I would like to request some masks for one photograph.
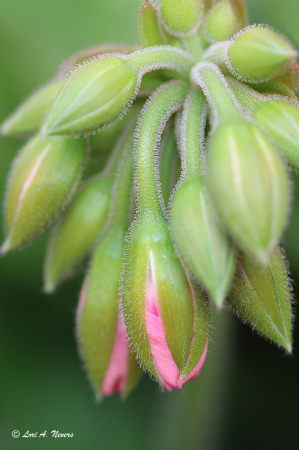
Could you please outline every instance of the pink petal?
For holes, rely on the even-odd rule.
[[[183,384],[190,380],[190,379],[194,380],[199,374],[202,367],[205,361],[207,353],[208,345],[208,338],[202,355],[199,361],[193,370],[187,375],[182,379],[178,381],[177,385],[176,387],[180,389],[182,388]]]
[[[105,375],[104,381],[102,387],[102,393],[107,396],[118,392],[122,392],[125,388],[126,384],[128,370],[129,356],[129,350],[127,338],[127,334],[123,317],[122,313],[120,313],[117,324],[117,328],[116,333],[113,350],[107,371]]]
[[[153,278],[150,272],[147,282],[146,293],[146,305],[145,322],[153,360],[158,374],[167,390],[170,391],[176,386],[180,376],[180,372],[176,365],[166,341],[166,336],[162,320],[159,313],[156,290]]]

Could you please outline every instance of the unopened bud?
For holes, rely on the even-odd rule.
[[[55,134],[64,134],[66,135],[87,133],[108,124],[119,117],[123,112],[130,101],[136,89],[137,83],[137,75],[130,66],[127,60],[118,56],[108,56],[104,57],[100,57],[89,63],[83,65],[72,72],[62,88],[46,119],[43,129],[43,133],[48,135]]]
[[[211,295],[217,305],[221,307],[231,282],[234,274],[236,261],[235,248],[226,235],[218,222],[208,195],[201,179],[198,177],[185,180],[177,189],[174,195],[171,216],[171,220],[173,235],[180,254],[183,260],[189,269]]]
[[[200,290],[192,286],[184,271],[171,243],[171,238],[165,222],[143,215],[138,218],[127,241],[126,258],[122,280],[122,307],[129,337],[133,347],[142,363],[149,372],[169,390],[175,387],[181,388],[185,381],[198,375],[206,356],[209,322],[209,313],[206,300]]]
[[[230,0],[223,0],[215,6],[209,13],[205,21],[205,30],[207,38],[211,43],[223,41],[229,39],[240,29],[238,17],[232,5]]]
[[[252,26],[244,30],[233,39],[227,50],[227,58],[226,62],[229,69],[236,77],[242,80],[256,83],[265,81],[275,77],[285,70],[288,66],[291,60],[296,57],[296,52],[286,39],[281,36],[277,33],[267,28],[260,26]]]
[[[41,125],[45,115],[51,106],[55,99],[59,90],[63,84],[62,80],[56,80],[42,87],[35,92],[17,108],[17,110],[5,121],[1,127],[1,133],[4,135],[13,136],[24,135],[37,132]]]
[[[118,280],[120,273],[121,257],[116,259],[113,256],[117,249],[111,241],[110,248],[104,243],[98,247],[94,253],[88,275],[82,289],[77,314],[77,334],[79,345],[79,349],[96,396],[100,400],[103,395],[111,395],[115,393],[120,393],[125,397],[129,394],[130,390],[137,384],[142,372],[135,358],[131,353],[129,348],[127,334],[122,314],[118,309]]]
[[[160,11],[161,15],[164,25],[169,33],[176,36],[185,36],[194,33],[198,27],[201,21],[202,12],[203,8],[203,0],[160,0]]]
[[[292,318],[291,295],[288,274],[284,257],[277,247],[270,261],[269,267],[265,268],[253,260],[243,255],[240,258],[235,279],[228,297],[228,302],[236,312],[242,316],[252,327],[265,336],[284,348],[290,353],[292,350],[292,341],[291,337],[292,325]]]
[[[49,293],[54,291],[57,284],[73,270],[91,248],[101,233],[107,221],[111,197],[111,192],[113,184],[113,177],[109,176],[99,176],[87,183],[74,201],[61,221],[56,226],[52,232],[47,251],[44,276],[45,280],[45,291]]]
[[[268,138],[254,125],[243,120],[235,123],[220,125],[210,139],[207,166],[207,181],[210,192],[221,217],[230,233],[241,248],[256,258],[263,264],[267,264],[276,245],[281,236],[287,219],[289,206],[289,185],[287,173],[283,163]]]
[[[266,101],[256,106],[253,111],[253,118],[269,136],[273,142],[277,145],[279,149],[289,163],[295,167],[299,168],[299,108],[296,104],[283,101],[276,99]]]
[[[69,201],[77,186],[81,176],[86,154],[86,141],[62,137],[53,137],[43,139],[37,134],[20,152],[13,164],[9,178],[5,204],[6,239],[1,249],[2,253],[21,247],[40,235],[56,218]]]

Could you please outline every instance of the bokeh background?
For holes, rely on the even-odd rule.
[[[166,450],[250,450],[294,450],[299,448],[298,404],[299,400],[299,356],[298,352],[299,324],[294,334],[294,354],[290,357],[258,336],[226,311],[214,315],[214,328],[207,361],[199,378],[185,386],[183,392],[161,393],[156,383],[144,376],[139,386],[124,403],[116,396],[96,404],[78,356],[74,335],[74,316],[82,275],[62,286],[54,296],[45,295],[42,291],[42,267],[47,234],[30,247],[0,259],[0,361],[0,448],[6,450],[33,449]],[[138,41],[137,18],[141,0],[52,0],[48,3],[37,0],[0,0],[0,123],[33,90],[50,79],[62,61],[83,48],[103,42],[122,42],[133,44]],[[299,49],[299,0],[247,0],[251,23],[267,23],[283,31]],[[284,241],[294,281],[295,296],[299,298],[299,180],[294,173],[294,206]],[[0,138],[0,190],[2,203],[7,173],[11,162],[23,142],[16,139]],[[12,430],[36,432],[48,431],[48,438],[41,439],[11,438]],[[75,434],[72,439],[54,439],[49,436],[52,429]]]

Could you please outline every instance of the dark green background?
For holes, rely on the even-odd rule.
[[[272,450],[294,450],[299,448],[298,406],[299,396],[299,357],[297,350],[299,325],[294,336],[294,355],[285,357],[281,350],[263,340],[227,312],[216,314],[208,358],[199,378],[185,386],[183,391],[161,394],[157,385],[146,376],[126,402],[120,402],[117,396],[96,404],[78,357],[74,336],[74,315],[81,281],[80,277],[60,288],[57,294],[50,296],[42,294],[42,268],[44,251],[47,235],[26,250],[8,255],[0,260],[0,361],[0,449],[31,449],[168,450],[237,450],[241,449]],[[51,78],[62,61],[82,48],[104,42],[124,42],[132,44],[138,41],[137,16],[140,0],[54,0],[47,2],[39,0],[0,0],[0,122],[34,89]],[[299,49],[299,0],[247,0],[251,23],[267,23],[281,30]],[[299,182],[294,181],[294,205],[288,230],[285,234],[284,242],[290,262],[298,299],[299,270]],[[6,176],[11,162],[22,141],[1,138],[0,159],[0,188],[2,202]],[[39,439],[11,438],[12,430],[36,432],[48,431],[48,437]],[[52,439],[50,433],[52,429],[75,434],[72,439]]]

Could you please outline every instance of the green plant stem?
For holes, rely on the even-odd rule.
[[[160,181],[158,191],[156,175],[157,157],[156,152],[159,146],[163,129],[166,122],[172,114],[182,107],[184,101],[188,90],[188,85],[180,81],[172,81],[165,84],[149,99],[144,108],[140,120],[140,126],[138,136],[138,141],[136,151],[136,167],[139,208],[140,213],[147,211],[155,213],[162,213],[160,201]]]

